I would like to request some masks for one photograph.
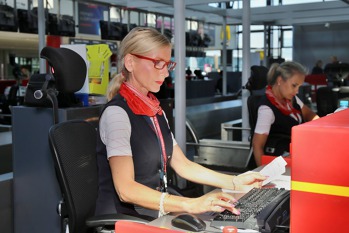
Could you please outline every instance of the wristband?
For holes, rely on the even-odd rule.
[[[167,214],[169,213],[167,212],[165,212],[164,207],[164,201],[165,197],[169,194],[165,192],[164,191],[161,195],[160,199],[159,208],[159,217],[163,216]]]

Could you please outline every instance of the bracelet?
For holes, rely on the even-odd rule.
[[[236,176],[233,176],[232,182],[233,186],[233,190],[236,190],[236,186],[234,180]]]
[[[160,199],[159,208],[159,217],[163,216],[167,214],[169,213],[167,212],[165,212],[164,207],[164,201],[165,197],[169,194],[167,192],[163,192],[161,195]]]

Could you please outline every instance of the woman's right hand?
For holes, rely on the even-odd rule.
[[[186,203],[188,204],[187,209],[186,207],[188,213],[195,214],[199,214],[207,212],[221,212],[227,209],[238,216],[240,214],[239,210],[235,209],[235,205],[233,204],[237,202],[237,201],[234,197],[227,193],[221,192],[211,192],[213,193],[208,193],[200,197],[196,198],[189,199]]]

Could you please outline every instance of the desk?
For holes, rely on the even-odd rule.
[[[171,221],[175,216],[175,214],[171,214],[164,216],[154,220],[148,224],[155,226],[170,229],[180,230],[180,229],[172,227],[171,222]],[[198,215],[206,224],[206,231],[203,232],[222,232],[222,230],[210,226],[211,221],[213,218],[213,214],[211,213],[207,213]],[[277,187],[281,186],[284,187],[284,180],[278,180],[271,182],[274,183]],[[286,172],[282,175],[288,178],[290,178],[290,174],[291,174],[290,168],[286,167]],[[241,198],[245,193],[232,193],[233,197],[237,199]],[[259,171],[264,166],[258,167],[260,168],[258,168],[254,170]],[[216,189],[212,191],[210,192],[217,192],[221,189]],[[257,232],[252,230],[250,231],[245,231],[248,232]],[[188,232],[184,230],[183,230],[183,232]],[[290,184],[290,179],[289,181],[289,186]]]

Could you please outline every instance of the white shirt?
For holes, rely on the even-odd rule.
[[[275,120],[275,116],[272,110],[269,106],[263,105],[261,105],[258,109],[258,116],[255,129],[255,133],[262,134],[269,134],[271,126],[274,122]],[[297,103],[300,107],[302,109],[304,105],[304,104],[296,95],[296,101]]]
[[[128,116],[125,110],[118,106],[108,106],[104,111],[101,117],[99,125],[100,134],[102,142],[106,145],[107,154],[108,160],[112,156],[123,156],[125,155],[132,156],[132,151],[130,143],[131,131],[131,124]],[[171,133],[173,141],[173,145],[177,144],[172,133]],[[164,115],[167,121],[165,113],[163,112]]]

